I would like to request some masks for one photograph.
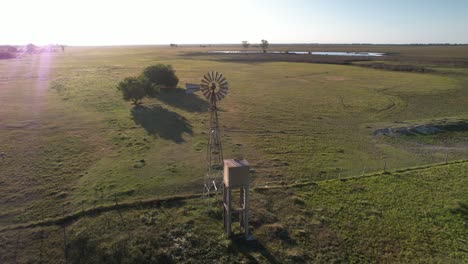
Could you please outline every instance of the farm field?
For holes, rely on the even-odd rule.
[[[171,48],[160,46],[90,47],[68,47],[66,52],[26,55],[17,59],[0,61],[0,152],[4,153],[0,160],[0,263],[35,262],[39,254],[44,262],[90,263],[95,262],[185,262],[207,260],[265,262],[296,262],[300,261],[333,262],[468,262],[466,226],[468,138],[468,46],[341,46],[337,45],[281,46],[272,45],[271,49],[285,50],[386,52],[388,56],[372,58],[350,58],[300,55],[281,54],[231,55],[211,55],[208,50],[240,50],[236,46],[190,47]],[[252,231],[258,242],[249,250],[238,240],[228,241],[214,228],[222,229],[217,210],[206,213],[200,199],[195,197],[202,191],[209,114],[207,101],[199,94],[187,95],[183,89],[184,83],[198,83],[201,76],[211,70],[223,72],[229,81],[229,95],[220,104],[224,158],[246,158],[251,164],[254,193],[251,204],[253,213]],[[157,63],[171,64],[180,78],[179,89],[144,100],[142,106],[135,108],[122,99],[115,86],[126,77],[138,75],[145,67]],[[375,135],[378,129],[414,127],[418,125],[447,127],[447,131],[430,135]],[[208,250],[195,237],[204,237],[212,247]]]

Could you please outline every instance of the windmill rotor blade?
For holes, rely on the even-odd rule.
[[[219,94],[219,95],[222,99],[226,97],[226,95],[224,94]]]
[[[217,72],[216,71],[214,80],[217,81],[218,77],[219,77],[219,73]]]
[[[210,90],[206,88],[202,88],[204,89],[201,89],[201,92],[205,94],[205,93],[210,92]]]
[[[219,84],[219,86],[227,86],[228,84],[228,82],[226,81],[224,82]]]
[[[219,97],[219,101],[220,100],[224,99],[225,96],[221,94],[216,95]]]
[[[220,89],[226,89],[226,90],[230,88],[226,85],[222,85],[224,86],[220,86]]]
[[[224,96],[226,96],[228,92],[227,90],[220,90],[219,93]]]
[[[205,96],[211,92],[209,89],[205,89],[201,90],[202,92]]]
[[[209,83],[211,82],[210,78],[208,74],[207,74],[203,76],[203,79],[207,80],[205,81]]]
[[[223,91],[228,92],[229,89],[226,85],[225,87],[221,87],[220,90]]]
[[[228,92],[228,88],[226,87],[227,88],[219,89],[222,91]]]
[[[220,94],[215,94],[217,102],[218,101],[222,100],[221,99],[219,95]]]
[[[207,88],[210,86],[208,84],[204,84],[204,83],[199,86],[202,88]]]
[[[220,83],[224,82],[225,81],[226,81],[225,77],[223,76],[222,75],[218,81]]]
[[[201,79],[201,83],[204,84],[208,85],[209,83],[210,82],[204,79]]]
[[[224,77],[222,73],[219,73],[219,75],[217,81],[220,82],[221,82],[222,79],[224,79]]]
[[[212,71],[210,72],[209,73],[209,74],[211,81],[214,81],[214,72]]]

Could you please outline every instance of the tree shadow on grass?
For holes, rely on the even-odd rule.
[[[457,206],[454,208],[449,210],[454,214],[458,214],[466,221],[468,221],[468,203],[458,202]]]
[[[188,133],[189,135],[193,135],[192,125],[182,116],[159,106],[136,106],[131,111],[132,117],[136,124],[141,125],[146,130],[148,134],[160,137],[161,138],[174,141],[176,143],[184,142],[183,135],[184,133]]]
[[[185,89],[179,88],[169,89],[166,91],[162,91],[156,95],[154,97],[167,104],[190,112],[203,112],[208,111],[209,105],[207,101],[198,96],[194,94],[186,94]]]
[[[280,263],[268,250],[262,243],[257,240],[247,241],[243,235],[236,234],[231,237],[233,247],[239,252],[241,252],[248,260],[249,258],[249,263],[259,263],[251,253],[259,253],[268,260],[268,263]]]

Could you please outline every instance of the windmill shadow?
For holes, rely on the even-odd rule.
[[[167,104],[190,112],[203,112],[208,111],[209,106],[208,102],[197,95],[193,94],[186,94],[185,89],[179,88],[171,89],[166,91],[162,91],[156,95],[154,97]]]
[[[259,253],[268,260],[268,263],[280,263],[269,251],[262,243],[257,240],[246,241],[243,235],[235,235],[231,238],[232,240],[233,246],[236,250],[244,255],[248,260],[249,258],[250,263],[258,263],[257,259],[251,253]]]
[[[174,112],[168,110],[160,106],[136,106],[131,111],[132,118],[136,124],[141,125],[145,129],[148,134],[160,137],[161,138],[174,141],[176,143],[184,142],[183,135],[185,133],[193,135],[192,127],[186,118]]]

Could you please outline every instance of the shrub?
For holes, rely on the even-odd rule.
[[[0,51],[0,59],[10,59],[15,57],[15,55],[13,53],[9,52],[4,52]]]
[[[143,73],[143,74],[149,81],[155,85],[160,86],[164,86],[168,88],[175,88],[177,85],[179,81],[178,77],[175,75],[175,71],[172,67],[171,65],[159,64],[155,64],[157,65],[150,66],[145,69]]]

